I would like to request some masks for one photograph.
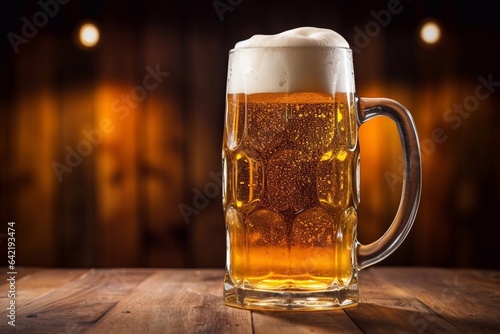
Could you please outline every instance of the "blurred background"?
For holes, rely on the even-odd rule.
[[[423,164],[423,192],[417,219],[408,239],[383,265],[499,268],[497,240],[500,236],[500,220],[496,210],[500,203],[500,123],[497,116],[500,103],[500,22],[493,2],[481,1],[268,1],[246,0],[159,1],[112,1],[43,0],[2,2],[1,15],[2,32],[0,110],[0,240],[1,254],[6,254],[7,221],[15,221],[17,266],[106,267],[223,267],[225,262],[225,237],[220,188],[222,137],[228,52],[236,42],[257,34],[273,34],[303,25],[334,29],[346,38],[353,49],[358,96],[394,98],[411,110],[420,136]],[[401,190],[401,152],[396,128],[389,120],[375,119],[361,127],[361,199],[357,237],[365,244],[383,235],[396,211]],[[8,257],[1,255],[0,264],[5,265]]]

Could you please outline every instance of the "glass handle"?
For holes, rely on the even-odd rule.
[[[415,219],[420,199],[421,189],[421,158],[418,137],[412,116],[406,108],[398,102],[391,99],[383,98],[366,98],[360,97],[357,102],[358,104],[358,117],[361,124],[377,116],[386,116],[392,119],[396,123],[398,130],[402,146],[404,165],[404,171],[401,197],[398,209],[394,219],[390,227],[382,237],[373,243],[366,245],[361,244],[357,241],[357,266],[359,270],[363,269],[384,259],[397,249],[409,233]]]

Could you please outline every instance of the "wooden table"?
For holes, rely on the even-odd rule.
[[[422,268],[394,268],[374,267],[360,272],[360,293],[361,303],[357,307],[327,312],[254,312],[227,307],[222,302],[223,270],[165,269],[54,269],[18,268],[15,280],[15,298],[8,298],[9,282],[0,285],[0,333],[181,333],[328,333],[332,332],[355,333],[500,333],[500,271],[466,270]],[[15,300],[15,327],[8,325],[9,306],[10,300]]]

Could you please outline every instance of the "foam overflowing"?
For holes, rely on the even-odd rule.
[[[238,42],[230,54],[227,88],[229,94],[242,93],[251,94],[256,93],[317,92],[331,94],[338,92],[354,92],[354,79],[352,69],[352,55],[347,42],[342,36],[332,30],[309,27],[304,27],[287,31],[274,35],[256,35],[246,40]]]
[[[254,35],[249,39],[239,42],[235,45],[235,49],[257,47],[328,47],[338,47],[349,48],[349,45],[345,39],[339,34],[332,30],[312,27],[302,27],[282,32],[275,35]]]

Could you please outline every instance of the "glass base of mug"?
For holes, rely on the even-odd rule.
[[[259,290],[237,287],[226,281],[224,287],[224,300],[226,305],[239,308],[255,310],[284,311],[320,311],[352,307],[358,305],[358,284],[356,283],[339,289],[323,291],[279,291]]]

